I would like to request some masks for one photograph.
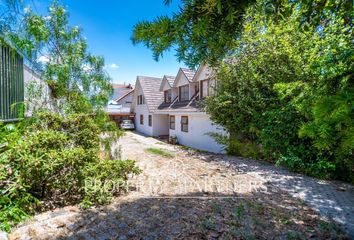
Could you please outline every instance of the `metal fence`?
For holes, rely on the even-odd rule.
[[[5,42],[0,38],[0,121],[15,121],[19,119],[24,100],[24,87],[23,64],[23,58],[17,51],[12,48]]]

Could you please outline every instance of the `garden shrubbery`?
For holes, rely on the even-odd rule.
[[[110,145],[101,141],[100,134],[105,133],[111,142],[115,142],[121,134],[114,125],[110,125],[107,121],[102,121],[105,116],[98,114],[72,114],[65,117],[55,113],[39,112],[34,116],[17,124],[10,124],[2,126],[0,138],[0,144],[8,143],[2,147],[0,158],[0,220],[2,229],[9,230],[11,225],[20,222],[28,215],[38,210],[71,204],[80,203],[84,208],[96,204],[103,204],[109,202],[113,196],[119,192],[125,184],[128,174],[138,174],[140,170],[136,166],[134,161],[110,159],[111,153]]]
[[[217,96],[206,99],[206,108],[212,120],[226,128],[230,133],[231,139],[227,145],[229,153],[241,156],[268,160],[287,167],[291,170],[326,179],[340,179],[354,183],[354,113],[353,109],[354,89],[353,63],[354,49],[352,41],[353,27],[345,21],[346,15],[341,12],[332,15],[329,7],[318,13],[325,19],[320,26],[304,21],[304,14],[296,3],[283,3],[281,7],[287,14],[282,16],[277,15],[265,17],[261,8],[250,8],[245,17],[242,34],[234,43],[235,50],[227,59],[215,67],[215,78],[218,79]]]

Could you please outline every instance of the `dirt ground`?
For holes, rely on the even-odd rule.
[[[300,180],[314,184],[305,178],[290,174],[286,171],[275,167],[250,160],[241,159],[215,154],[201,152],[170,145],[150,137],[146,137],[129,131],[120,141],[123,159],[134,159],[143,172],[138,176],[132,176],[129,180],[129,189],[107,206],[83,210],[74,205],[37,215],[15,229],[10,235],[10,239],[199,239],[326,239],[350,238],[345,234],[347,224],[322,214],[321,209],[313,207],[313,202],[317,207],[314,197],[308,200],[299,186]],[[343,185],[345,192],[339,190],[337,194],[349,194],[348,206],[353,195],[351,186]],[[146,150],[150,148],[160,150],[167,154],[157,154]],[[350,208],[347,216],[351,217],[354,209]],[[317,187],[309,185],[308,192]],[[324,192],[329,191],[324,183]],[[337,189],[337,184],[329,187]],[[290,181],[298,181],[297,185]],[[344,221],[348,220],[344,214]]]

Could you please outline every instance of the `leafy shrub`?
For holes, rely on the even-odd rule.
[[[0,184],[1,188],[0,207],[1,228],[8,231],[11,225],[19,222],[36,210],[42,210],[46,208],[39,201],[45,201],[47,206],[60,206],[70,204],[81,203],[85,208],[95,204],[103,204],[109,202],[115,194],[119,192],[126,181],[129,173],[137,174],[141,171],[135,166],[135,162],[130,160],[123,161],[109,158],[110,154],[104,153],[111,147],[102,148],[101,140],[99,136],[103,133],[108,134],[111,142],[115,142],[120,135],[118,130],[107,132],[107,130],[114,130],[111,125],[106,123],[102,115],[75,114],[64,117],[54,113],[42,112],[31,118],[23,121],[17,125],[6,125],[2,127],[5,133],[0,135],[0,144],[6,142],[8,143],[0,157]],[[92,182],[100,186],[109,182],[111,186],[102,190],[99,186],[96,190],[89,187]]]
[[[214,69],[215,78],[218,79],[217,95],[206,99],[206,109],[212,120],[226,129],[230,134],[230,140],[227,144],[228,152],[237,155],[266,159],[287,167],[291,170],[326,179],[337,179],[354,182],[354,163],[353,152],[354,140],[353,75],[354,63],[353,59],[354,51],[352,41],[353,27],[346,22],[342,14],[333,14],[327,11],[323,13],[327,20],[325,25],[314,26],[303,21],[303,15],[297,3],[283,5],[288,11],[288,16],[282,16],[281,21],[275,16],[264,17],[262,9],[250,8],[244,18],[242,35],[235,41],[232,53]]]

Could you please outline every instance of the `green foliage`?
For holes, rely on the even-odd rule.
[[[0,125],[0,228],[9,231],[10,227],[20,222],[29,215],[46,208],[79,203],[85,208],[95,204],[103,204],[109,202],[121,190],[127,179],[128,174],[138,174],[140,171],[131,160],[116,160],[120,150],[111,148],[122,134],[102,109],[112,91],[109,75],[104,71],[104,58],[90,55],[81,28],[69,26],[69,16],[67,11],[57,0],[51,3],[46,17],[36,14],[27,7],[22,11],[21,1],[10,0],[0,6],[0,28],[13,45],[24,52],[30,60],[39,64],[34,66],[41,74],[41,79],[45,80],[51,91],[51,97],[41,102],[45,85],[34,83],[28,84],[26,104],[30,105],[33,116],[16,124]],[[44,109],[53,110],[59,113],[45,113]],[[12,22],[3,21],[3,18]]]
[[[235,44],[235,52],[215,70],[218,81],[218,96],[206,99],[206,108],[213,120],[226,128],[231,134],[231,140],[229,144],[229,152],[243,156],[250,156],[272,160],[294,171],[302,172],[322,178],[337,178],[353,182],[353,124],[353,55],[354,51],[351,38],[354,29],[343,21],[343,16],[326,14],[327,24],[313,27],[309,24],[304,27],[300,25],[304,14],[295,6],[290,5],[292,14],[280,21],[276,18],[266,18],[258,9],[250,9],[243,25],[242,35]],[[261,146],[261,151],[251,149],[250,144]]]
[[[230,134],[230,139],[226,142],[222,136],[216,136],[216,140],[226,144],[229,153],[249,157],[263,158],[288,167],[293,170],[324,178],[336,178],[354,182],[353,135],[353,93],[354,51],[352,39],[353,35],[353,1],[324,1],[320,0],[302,1],[277,1],[267,0],[245,1],[221,0],[194,0],[184,1],[180,11],[171,17],[160,17],[153,21],[144,21],[134,26],[133,43],[142,43],[152,50],[155,60],[171,47],[176,48],[178,58],[191,67],[204,63],[212,67],[218,81],[216,97],[206,98],[206,109],[213,121],[224,127]]]
[[[256,0],[184,0],[179,11],[175,13],[170,17],[164,16],[158,17],[152,21],[143,21],[137,24],[134,28],[132,39],[134,43],[142,43],[152,50],[154,58],[157,59],[166,51],[172,48],[176,49],[178,60],[183,61],[192,68],[204,62],[213,64],[229,55],[234,53],[236,41],[239,37],[243,35],[243,24],[249,19],[246,14],[249,9],[260,9],[260,11],[265,18],[269,17],[283,22],[283,17],[287,17],[293,13],[290,4],[296,5],[296,7],[301,13],[301,20],[300,24],[310,23],[316,26],[320,23],[324,23],[328,20],[328,16],[334,12],[339,15],[343,16],[343,22],[350,25],[352,15],[353,1],[349,0],[336,1],[316,0],[283,1],[267,0],[258,1]],[[172,1],[167,0],[165,3],[169,3]]]
[[[105,148],[101,148],[101,134],[108,134],[110,142],[116,142],[121,132],[116,130],[112,132],[108,130],[114,130],[100,114],[72,114],[65,117],[58,114],[46,112],[38,112],[38,114],[15,125],[6,125],[2,126],[0,137],[0,145],[7,143],[4,150],[0,156],[0,181],[1,191],[0,204],[1,228],[8,231],[10,226],[21,221],[35,210],[46,208],[38,201],[50,202],[52,206],[58,206],[79,203],[86,207],[96,204],[103,204],[109,202],[115,194],[123,189],[119,188],[126,182],[129,173],[137,174],[141,171],[135,166],[135,162],[130,160],[123,161],[109,158],[111,152],[107,153]],[[107,183],[109,187],[100,188]],[[95,188],[90,187],[94,182]]]
[[[121,160],[113,160],[109,161],[103,161],[99,164],[95,163],[91,164],[87,164],[83,170],[85,176],[87,176],[85,187],[84,186],[85,192],[84,197],[81,203],[81,206],[88,207],[94,204],[105,204],[111,201],[113,196],[123,190],[128,190],[128,186],[126,184],[127,177],[127,173],[139,174],[141,171],[137,166],[136,168],[135,162],[131,160],[119,161]]]
[[[87,112],[92,108],[102,107],[107,103],[112,91],[111,80],[104,68],[105,63],[103,57],[93,55],[89,53],[87,43],[85,39],[82,35],[82,30],[77,26],[69,26],[69,12],[57,1],[53,1],[49,6],[47,15],[42,16],[35,13],[27,7],[25,12],[20,11],[21,8],[12,9],[9,2],[8,7],[17,13],[18,23],[4,31],[10,42],[27,55],[27,57],[36,63],[33,67],[41,72],[41,78],[46,81],[51,90],[52,98],[67,101],[53,101],[58,104],[57,108],[62,109],[71,113],[82,113]]]

